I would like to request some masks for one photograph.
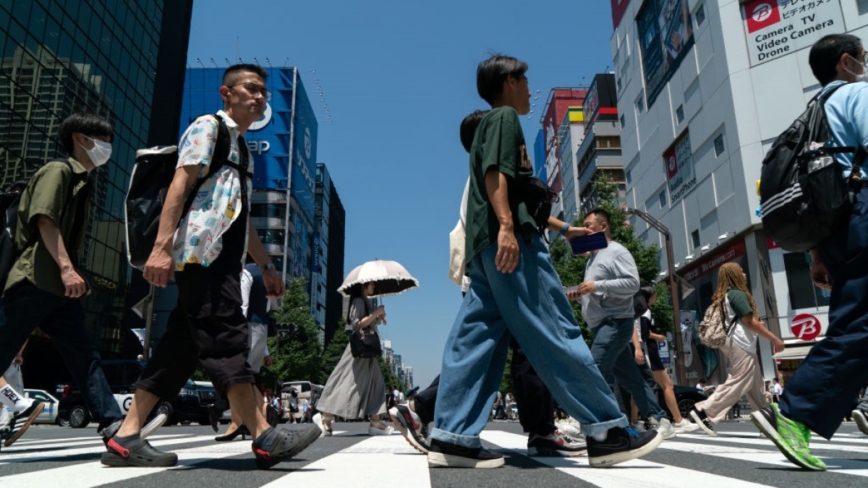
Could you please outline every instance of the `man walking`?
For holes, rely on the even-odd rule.
[[[178,455],[159,451],[140,438],[140,428],[158,399],[175,395],[194,370],[198,361],[202,364],[219,394],[228,396],[232,410],[237,411],[253,437],[253,449],[258,467],[267,468],[296,455],[320,436],[316,425],[302,431],[279,430],[269,426],[259,407],[253,372],[247,362],[248,339],[247,320],[242,312],[240,277],[245,255],[249,254],[260,267],[269,298],[280,298],[286,289],[249,220],[249,194],[252,189],[252,159],[243,137],[250,125],[261,118],[269,95],[265,82],[268,73],[257,65],[241,64],[227,67],[219,92],[225,108],[216,115],[201,116],[187,129],[179,144],[179,162],[163,207],[157,239],[144,271],[144,279],[156,286],[165,287],[174,272],[179,294],[178,305],[169,318],[166,332],[136,384],[137,390],[126,420],[108,444],[101,461],[108,466],[174,466]],[[209,166],[224,130],[230,135],[228,156],[219,171],[208,175]],[[188,212],[182,216],[183,205],[197,178],[205,178]]]
[[[471,153],[465,260],[471,284],[446,343],[428,459],[430,466],[491,468],[503,465],[503,455],[482,449],[479,435],[486,421],[504,370],[510,335],[514,336],[561,407],[580,421],[587,440],[590,465],[600,467],[640,457],[654,450],[661,440],[655,431],[642,434],[629,430],[610,389],[594,365],[536,224],[518,190],[532,173],[518,116],[530,111],[527,64],[508,56],[496,55],[478,65],[476,90],[493,107],[478,126]],[[550,223],[548,227],[570,238],[586,234],[589,230]]]
[[[58,136],[69,157],[66,161],[51,161],[37,171],[22,192],[18,208],[15,244],[20,254],[10,271],[0,303],[0,365],[9,365],[37,326],[51,337],[74,380],[84,393],[88,408],[99,420],[98,431],[105,436],[106,428],[122,416],[100,365],[100,356],[89,343],[80,298],[88,292],[88,285],[78,270],[78,253],[83,238],[89,211],[90,173],[108,161],[111,155],[112,126],[104,117],[91,113],[75,113],[62,122]],[[7,448],[22,435],[43,409],[43,404],[25,398],[0,377],[0,400],[14,411],[13,427],[4,444]]]
[[[868,282],[868,189],[865,185],[866,173],[864,167],[857,176],[861,182],[849,221],[810,252],[812,259],[811,278],[818,287],[831,289],[828,329],[824,340],[814,344],[804,361],[789,380],[778,404],[774,403],[751,415],[753,421],[775,444],[790,461],[804,469],[822,471],[826,469],[825,463],[810,453],[809,446],[812,431],[827,439],[832,437],[851,408],[860,388],[868,378]],[[809,64],[814,75],[823,86],[822,92],[839,87],[824,104],[830,132],[829,146],[868,148],[868,90],[865,49],[858,37],[845,34],[831,34],[815,42],[809,53]],[[853,169],[854,154],[844,152],[835,157],[844,169],[842,177],[849,178]]]

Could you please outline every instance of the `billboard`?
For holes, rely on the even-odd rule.
[[[692,23],[687,0],[647,0],[636,18],[638,28],[647,95],[647,104],[650,108],[665,85],[677,69],[694,42]]]
[[[604,120],[613,120],[617,119],[617,100],[614,74],[608,73],[595,75],[594,80],[585,97],[582,110],[585,124],[585,132],[587,132],[597,118]]]
[[[689,133],[685,132],[663,155],[663,159],[668,183],[671,201],[673,204],[688,194],[696,186],[696,178],[693,166],[692,155],[692,151],[689,138]]]
[[[742,13],[746,33],[751,66],[755,66],[811,46],[824,35],[842,32],[844,28],[840,2],[809,0],[753,0],[742,5]]]
[[[617,28],[626,11],[628,6],[629,6],[630,0],[611,0],[611,8],[612,12],[613,28]]]
[[[534,156],[533,161],[534,175],[541,180],[547,182],[547,175],[545,165],[545,141],[544,132],[541,128],[537,134],[534,144]]]

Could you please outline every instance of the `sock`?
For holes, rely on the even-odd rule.
[[[111,440],[116,443],[123,447],[127,448],[140,441],[140,435],[141,434],[137,433],[132,435],[124,437],[118,436],[120,435],[115,435]]]
[[[31,406],[33,401],[25,398],[17,392],[8,384],[0,389],[0,401],[11,409],[16,414],[21,413]]]
[[[606,431],[594,435],[592,436],[596,441],[601,442],[605,441],[607,439],[608,435],[608,431]]]

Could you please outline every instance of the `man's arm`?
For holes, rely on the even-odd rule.
[[[593,233],[588,228],[582,227],[577,227],[569,225],[564,237],[568,240]],[[565,222],[552,216],[550,216],[548,220],[547,227],[550,231],[560,232],[564,226],[568,226]]]
[[[87,292],[87,286],[84,280],[75,270],[69,256],[59,228],[52,218],[40,214],[37,218],[37,225],[43,244],[60,269],[62,282],[65,288],[65,292],[64,296],[70,298],[79,298]]]
[[[617,276],[617,278],[595,281],[595,287],[596,291],[604,293],[614,297],[632,297],[639,289],[640,285],[637,268],[633,259],[628,252],[619,256],[611,263],[613,276]]]
[[[270,263],[270,258],[265,250],[260,238],[253,225],[252,220],[248,219],[249,230],[248,249],[248,253],[254,260],[260,268],[267,291],[267,298],[279,298],[283,296],[285,292],[285,284],[282,278],[273,267],[269,268],[265,267]]]
[[[161,214],[157,237],[153,249],[145,266],[143,276],[148,282],[156,286],[165,287],[173,273],[173,260],[171,250],[178,224],[182,216],[183,206],[189,192],[195,184],[199,173],[201,169],[201,165],[187,165],[177,168],[167,193],[166,198]]]
[[[517,266],[519,258],[518,244],[515,236],[512,215],[508,200],[507,177],[495,169],[490,169],[484,175],[487,194],[500,226],[498,236],[498,248],[495,263],[499,272],[508,273],[514,271]]]

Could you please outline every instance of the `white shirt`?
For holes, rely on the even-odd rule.
[[[250,272],[246,269],[242,269],[240,282],[242,302],[242,312],[246,318],[249,305],[249,299],[252,287],[253,278]],[[267,346],[267,341],[264,352],[265,357],[270,356]],[[270,308],[270,302],[269,300],[269,310]]]
[[[758,334],[752,331],[742,324],[741,317],[737,317],[735,312],[730,304],[728,296],[725,300],[725,308],[727,315],[727,324],[731,324],[735,321],[732,331],[730,336],[733,342],[747,352],[755,354]]]
[[[466,217],[469,195],[470,178],[469,177],[466,183],[461,202],[459,212],[459,220],[462,230],[466,230]],[[462,279],[462,283],[461,287],[462,293],[466,293],[470,286],[471,281],[469,277],[465,275]]]

